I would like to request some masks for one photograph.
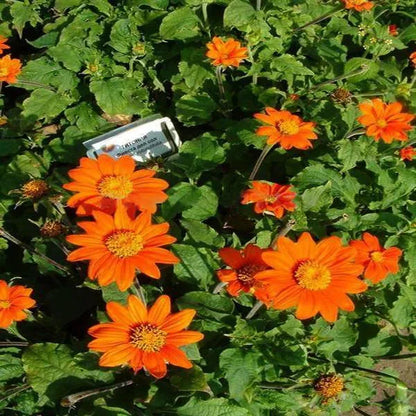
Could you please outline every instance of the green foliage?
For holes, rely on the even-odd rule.
[[[8,37],[9,53],[24,64],[16,84],[3,83],[0,99],[0,224],[22,243],[0,238],[1,280],[33,288],[37,304],[26,319],[0,331],[0,413],[5,416],[26,415],[61,416],[69,414],[108,416],[142,415],[215,416],[335,416],[364,408],[376,399],[381,414],[402,415],[410,413],[412,380],[401,380],[393,364],[404,360],[388,360],[391,368],[369,373],[382,359],[415,352],[416,270],[416,175],[413,162],[400,160],[399,149],[416,142],[415,130],[409,132],[409,142],[378,143],[360,131],[358,103],[379,96],[386,102],[401,102],[406,112],[416,112],[415,72],[408,58],[415,48],[414,0],[376,2],[371,12],[345,11],[339,1],[301,0],[128,0],[121,2],[102,0],[17,0],[0,2],[0,35]],[[156,212],[154,222],[168,222],[177,242],[170,247],[181,262],[163,269],[160,281],[140,276],[141,290],[149,304],[163,292],[171,296],[174,311],[192,308],[197,314],[189,329],[205,333],[200,343],[182,347],[194,366],[188,370],[170,365],[166,379],[156,380],[142,370],[135,374],[126,366],[107,368],[98,365],[99,354],[88,352],[89,327],[109,320],[104,305],[112,301],[125,305],[133,289],[121,293],[114,283],[104,287],[87,278],[87,264],[65,262],[66,253],[74,248],[63,238],[41,239],[38,228],[48,219],[62,220],[70,233],[78,232],[74,211],[65,206],[69,193],[61,188],[85,152],[82,142],[116,128],[118,118],[134,120],[158,113],[171,118],[183,142],[177,155],[151,165],[169,184],[168,199]],[[249,292],[232,298],[218,283],[217,270],[225,267],[218,252],[223,247],[243,248],[249,241],[267,249],[289,218],[297,221],[287,235],[294,238],[306,230],[317,239],[336,234],[346,243],[368,231],[377,236],[383,246],[403,249],[399,271],[354,297],[355,311],[343,312],[333,325],[318,317],[303,321],[294,318],[293,308],[283,311],[262,307],[252,319],[245,318],[256,301]],[[255,179],[292,185],[296,195],[296,210],[282,219],[254,214],[252,205],[241,206],[241,193],[249,187],[249,175],[267,140],[254,132],[262,124],[252,116],[268,107],[286,110],[316,124],[318,138],[308,150],[273,148],[264,161]],[[235,39],[248,49],[248,57],[237,67],[221,68],[223,90],[219,91],[216,69],[206,55],[206,44],[215,36]],[[325,403],[312,386],[319,375],[335,372],[343,376],[345,387],[339,396]],[[45,179],[51,189],[46,197],[36,201],[22,198],[19,188],[31,178]],[[79,392],[81,398],[68,410],[61,400]],[[133,386],[116,389],[115,384],[133,379]],[[49,262],[41,254],[68,268],[67,273]],[[389,24],[397,24],[398,36],[389,35]],[[324,15],[328,17],[314,25],[307,23]],[[339,99],[340,87],[351,93]]]

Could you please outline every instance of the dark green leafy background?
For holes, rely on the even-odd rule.
[[[33,288],[37,305],[29,319],[0,333],[0,411],[2,415],[85,415],[267,416],[364,414],[409,415],[411,390],[416,388],[416,379],[406,379],[391,359],[381,370],[379,362],[406,354],[405,367],[414,368],[416,292],[416,211],[414,163],[399,160],[400,142],[385,145],[363,135],[348,137],[357,127],[358,103],[377,95],[387,102],[401,101],[408,112],[416,112],[415,72],[407,57],[416,49],[415,0],[380,0],[370,12],[346,11],[338,0],[86,0],[6,0],[0,3],[0,34],[9,38],[12,56],[24,62],[18,84],[3,85],[0,108],[8,120],[0,134],[0,226],[26,244],[68,268],[61,271],[34,252],[0,238],[0,278]],[[160,282],[140,277],[149,304],[162,292],[171,295],[176,310],[192,307],[198,312],[191,328],[205,332],[204,340],[185,349],[195,366],[189,370],[171,367],[165,379],[157,381],[141,372],[135,376],[129,368],[106,369],[98,367],[98,355],[87,351],[88,327],[107,320],[104,303],[113,300],[124,303],[128,293],[120,293],[114,284],[102,289],[86,279],[85,264],[67,264],[63,252],[64,238],[41,239],[38,226],[52,218],[68,221],[68,227],[75,227],[75,213],[63,207],[68,194],[60,188],[68,179],[66,174],[85,152],[82,142],[116,127],[115,117],[140,118],[156,113],[171,117],[184,143],[177,156],[151,165],[170,185],[168,201],[157,211],[156,220],[166,219],[178,241],[171,248],[182,262],[164,270]],[[222,267],[217,250],[223,246],[241,247],[250,241],[266,248],[287,219],[297,220],[290,237],[308,230],[316,239],[335,234],[348,241],[369,230],[387,247],[396,245],[404,251],[400,271],[355,298],[356,310],[331,325],[320,318],[299,322],[290,311],[261,310],[252,320],[244,319],[255,301],[248,294],[232,299],[224,293],[212,294],[218,282],[214,271]],[[265,140],[253,134],[258,125],[252,115],[268,106],[286,109],[316,123],[319,138],[310,151],[273,149],[261,168],[257,178],[283,184],[292,183],[297,193],[297,209],[282,221],[254,214],[251,206],[240,206],[240,196]],[[207,42],[214,36],[233,37],[250,49],[249,58],[238,67],[224,72],[225,100],[219,95],[214,68],[205,56]],[[338,399],[323,404],[313,389],[313,379],[332,371],[343,375],[345,388]],[[49,195],[34,206],[29,200],[19,204],[19,195],[11,192],[32,178],[46,179],[51,188]],[[71,410],[60,404],[64,396],[112,385],[134,379],[134,384],[83,398]],[[342,103],[331,98],[336,89],[342,87],[351,91],[351,99]],[[321,23],[295,30],[336,8],[340,9]],[[397,24],[399,35],[393,38],[388,31],[388,25]],[[415,130],[409,133],[409,143],[416,142]]]

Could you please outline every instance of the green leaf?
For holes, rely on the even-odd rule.
[[[46,57],[42,57],[38,59],[29,61],[22,70],[22,71],[18,79],[18,85],[26,89],[35,89],[39,87],[24,83],[24,81],[44,84],[57,88],[60,92],[74,89],[78,84],[78,80],[74,73],[61,67],[59,64]],[[20,85],[20,81],[23,81]]]
[[[359,141],[354,141],[346,139],[339,142],[340,147],[338,151],[338,157],[343,164],[343,166],[340,172],[345,172],[355,167],[358,161],[362,160],[361,149],[361,145]]]
[[[236,399],[237,401],[241,401],[244,397],[246,390],[253,385],[253,384],[259,377],[259,360],[260,354],[253,352],[233,348],[224,350],[220,355],[219,366],[225,373],[225,378],[227,379],[229,386],[230,398]]]
[[[332,204],[333,200],[332,195],[332,186],[330,180],[327,184],[320,186],[306,189],[302,195],[303,208],[305,212],[306,211],[318,212],[324,208],[328,208]]]
[[[110,115],[114,115],[118,114],[129,115],[138,114],[143,115],[147,115],[147,105],[148,93],[146,89],[138,85],[134,79],[130,79],[116,77],[106,80],[93,80],[90,84],[90,89],[94,94],[98,104],[104,112]]]
[[[306,168],[294,178],[294,181],[300,190],[307,189],[312,186],[322,185],[330,180],[334,196],[339,198],[347,204],[355,205],[355,197],[360,189],[360,185],[356,179],[347,174],[343,176],[337,172],[327,168],[320,164],[316,164]]]
[[[116,283],[114,282],[109,285],[101,287],[102,295],[105,302],[107,303],[111,301],[116,302],[123,304],[126,304],[129,293],[128,291],[121,292]]]
[[[185,405],[180,407],[176,409],[178,416],[249,416],[248,410],[237,406],[233,404],[228,400],[224,398],[218,398],[206,400],[202,400],[195,397],[193,397]]]
[[[176,101],[176,114],[178,119],[186,126],[193,126],[206,123],[210,120],[213,112],[217,109],[217,105],[213,99],[206,93],[202,93],[197,95],[185,94]]]
[[[185,243],[191,243],[195,246],[204,246],[209,247],[220,248],[224,246],[224,238],[220,235],[212,228],[207,225],[196,220],[186,219],[181,220],[181,224],[187,231],[186,236],[183,241]]]
[[[81,131],[94,133],[95,136],[99,132],[110,128],[111,125],[105,120],[96,112],[94,110],[91,105],[86,102],[81,102],[80,104],[65,111],[65,115],[71,123],[76,125]]]
[[[88,354],[88,360],[81,360],[85,355],[79,354],[76,358],[70,348],[62,344],[46,343],[44,344],[34,344],[27,348],[22,356],[23,366],[27,376],[27,380],[30,385],[41,397],[41,401],[45,403],[49,400],[53,402],[58,401],[67,395],[84,389],[95,388],[98,384],[113,382],[113,376],[111,372],[99,370],[98,364],[91,359],[95,355]],[[95,369],[91,370],[94,365]]]
[[[219,322],[230,317],[228,316],[234,312],[234,305],[231,299],[228,297],[216,295],[206,292],[189,292],[177,300],[178,306],[182,309],[190,308],[197,310],[197,318],[202,319],[212,319]]]
[[[22,37],[22,33],[24,28],[27,23],[29,23],[34,27],[37,23],[41,22],[40,16],[37,12],[34,6],[25,2],[16,1],[12,3],[10,9],[10,13],[13,19],[13,23],[20,37]]]
[[[113,25],[111,30],[110,37],[110,45],[116,50],[124,54],[132,54],[132,49],[140,40],[140,35],[137,26],[134,22],[129,19],[120,19]]]
[[[368,59],[356,57],[357,58],[353,58],[346,62],[344,69],[344,74],[357,73],[355,75],[348,77],[348,83],[356,83],[368,79],[374,79],[378,72],[378,65],[373,61]]]
[[[187,40],[195,37],[200,34],[200,21],[196,14],[189,7],[185,7],[175,10],[170,13],[163,19],[159,29],[160,36],[164,39],[169,40]]]
[[[211,187],[205,185],[198,188],[198,190],[200,195],[197,201],[191,208],[187,209],[183,212],[183,218],[191,219],[196,220],[204,220],[214,216],[217,212],[218,206],[218,198],[216,194]]]
[[[196,179],[200,176],[202,172],[211,170],[225,161],[225,151],[210,134],[206,134],[200,137],[184,143],[180,149],[179,154],[172,162],[173,165],[182,169],[185,171],[188,177]]]
[[[24,373],[21,360],[18,358],[10,354],[2,354],[0,357],[0,382],[2,382],[21,377]]]
[[[46,118],[51,119],[57,116],[67,108],[74,100],[74,99],[66,95],[56,92],[40,88],[33,91],[29,97],[23,103],[23,110],[22,114],[29,119],[37,120]]]
[[[182,182],[175,185],[167,191],[169,197],[167,201],[162,205],[162,216],[166,219],[174,218],[173,217],[187,209],[190,209],[200,198],[200,192],[198,188],[194,185],[184,182]]]
[[[233,0],[226,8],[224,12],[224,27],[234,27],[243,31],[257,13],[251,4],[245,1],[239,0]]]
[[[271,64],[271,68],[275,70],[280,76],[301,75],[315,75],[312,71],[306,67],[292,55],[285,54],[278,57],[274,58]]]
[[[210,392],[209,387],[207,383],[205,375],[200,367],[195,365],[190,369],[181,369],[176,371],[169,379],[170,383],[177,389],[180,391],[189,391],[193,392],[200,391],[205,391]]]
[[[214,282],[215,271],[219,268],[219,263],[217,259],[213,254],[211,250],[202,247],[198,248],[187,244],[175,244],[172,246],[172,250],[180,259],[182,261],[174,266],[174,272],[178,279],[204,289],[208,289]]]
[[[215,79],[214,71],[211,65],[205,62],[206,57],[203,49],[186,48],[181,51],[181,61],[179,64],[179,71],[183,78],[187,87],[192,90],[196,90],[204,86],[206,81]]]

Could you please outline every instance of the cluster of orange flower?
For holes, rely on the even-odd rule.
[[[68,201],[68,206],[75,208],[78,216],[92,216],[94,221],[84,221],[77,223],[86,233],[66,236],[70,243],[80,246],[67,256],[70,262],[89,260],[88,277],[96,280],[103,287],[115,281],[121,291],[125,291],[133,284],[137,271],[157,280],[161,275],[157,264],[175,264],[180,260],[163,246],[173,243],[176,239],[168,234],[169,223],[152,224],[152,214],[157,210],[157,205],[168,199],[164,190],[169,187],[166,181],[154,177],[156,171],[145,169],[136,170],[134,159],[130,156],[123,156],[116,160],[105,154],[100,154],[97,160],[82,158],[79,166],[68,173],[73,181],[64,185],[65,189],[76,192]],[[96,339],[89,344],[90,349],[104,353],[99,361],[102,366],[115,366],[128,363],[136,372],[143,368],[158,379],[166,374],[166,362],[189,369],[191,364],[184,353],[177,347],[199,341],[203,336],[198,332],[184,330],[190,323],[195,314],[194,310],[185,310],[172,315],[169,296],[160,296],[149,310],[138,297],[130,294],[127,308],[115,302],[107,303],[107,312],[113,322],[95,325],[88,332]]]
[[[282,235],[272,247],[266,250],[250,243],[242,250],[224,248],[219,251],[219,255],[228,267],[217,271],[218,279],[225,284],[229,295],[238,296],[241,291],[251,293],[266,306],[281,310],[296,307],[296,318],[307,319],[320,313],[325,320],[333,323],[337,318],[339,309],[353,312],[354,304],[347,295],[361,293],[368,288],[362,277],[376,284],[390,273],[397,273],[399,269],[398,262],[403,251],[395,247],[385,248],[381,246],[377,237],[365,232],[361,240],[350,241],[348,246],[343,246],[341,238],[334,236],[326,238],[316,243],[310,234],[305,231],[296,242]],[[314,131],[315,123],[303,121],[300,117],[289,112],[268,107],[265,114],[254,114],[255,118],[266,124],[255,131],[258,136],[267,136],[267,146],[279,145],[286,150],[294,148],[304,150],[312,147],[312,141],[318,138]],[[362,114],[357,121],[366,128],[365,133],[376,141],[383,140],[386,144],[395,140],[406,142],[414,115],[402,111],[402,105],[398,102],[387,104],[378,98],[359,105]],[[253,181],[250,188],[242,193],[242,204],[254,203],[254,212],[259,213],[269,213],[281,219],[285,212],[295,210],[294,199],[296,195],[290,185]],[[216,37],[207,46],[207,56],[212,59],[213,65],[238,66],[247,56],[247,48],[242,48],[240,43],[230,38],[225,42]],[[359,11],[372,9],[373,3],[362,0],[345,0],[345,6]],[[400,151],[401,158],[411,160],[415,153],[413,147],[406,147]]]
[[[21,71],[21,61],[18,59],[12,59],[10,55],[6,55],[0,58],[0,82],[16,83],[17,77]],[[4,51],[11,48],[6,43],[7,39],[1,36],[0,37],[0,55],[2,55]]]

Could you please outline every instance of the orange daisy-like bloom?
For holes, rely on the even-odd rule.
[[[231,66],[238,67],[243,59],[247,59],[247,47],[241,47],[241,43],[233,39],[228,39],[224,42],[221,38],[214,36],[212,41],[206,44],[208,50],[206,56],[212,59],[212,64],[216,66],[222,66],[227,67]]]
[[[411,53],[409,57],[410,61],[412,62],[415,67],[416,67],[416,51],[412,53]]]
[[[393,24],[388,26],[389,34],[392,36],[398,36],[398,34],[397,25]]]
[[[372,9],[374,5],[374,3],[370,1],[366,0],[343,0],[346,9],[353,9],[357,11],[364,11]]]
[[[264,252],[269,250],[263,249],[255,245],[249,243],[243,250],[239,250],[228,247],[219,250],[219,254],[224,263],[231,268],[218,270],[217,275],[220,281],[227,283],[226,291],[232,296],[238,296],[241,291],[248,293],[253,293],[258,299],[268,303],[268,294],[264,284],[256,278],[256,274],[261,271],[268,269],[268,267],[261,257]]]
[[[114,213],[118,201],[136,206],[141,211],[147,210],[152,213],[156,211],[156,204],[164,202],[168,196],[163,192],[169,185],[166,181],[153,177],[156,172],[152,170],[143,169],[135,171],[135,161],[130,155],[123,156],[117,160],[106,154],[102,154],[95,160],[84,157],[80,159],[80,166],[69,171],[68,175],[75,181],[62,185],[67,190],[78,192],[68,200],[68,205],[77,209],[77,215],[91,215],[92,211],[97,209],[110,214]]]
[[[15,83],[17,82],[17,76],[20,74],[22,65],[20,59],[11,59],[10,55],[4,55],[0,60],[0,82]]]
[[[196,331],[183,330],[191,323],[196,311],[188,308],[177,313],[171,313],[171,307],[170,298],[165,295],[159,297],[149,310],[135,295],[130,295],[128,299],[128,305],[125,307],[115,302],[108,303],[106,307],[107,313],[113,322],[100,324],[91,327],[88,332],[96,339],[90,342],[88,346],[92,350],[105,353],[101,356],[99,363],[103,367],[113,367],[121,365],[130,365],[136,373],[143,368],[156,378],[163,378],[167,372],[166,363],[185,368],[191,368],[192,364],[188,359],[185,354],[179,347],[197,342],[203,339],[203,334]]]
[[[4,50],[9,49],[10,49],[10,45],[9,47],[6,43],[8,39],[0,35],[0,55],[3,54]]]
[[[402,148],[400,151],[400,156],[402,160],[407,160],[412,161],[414,157],[415,155],[416,157],[416,152],[414,148],[411,146],[407,146],[409,147]]]
[[[410,123],[414,118],[415,116],[411,114],[402,112],[402,105],[398,102],[387,104],[378,98],[371,100],[371,103],[363,103],[358,105],[363,115],[357,118],[361,124],[366,127],[366,135],[372,137],[377,141],[381,139],[386,143],[392,143],[393,140],[404,141],[408,140],[407,131],[412,129]]]
[[[295,203],[293,203],[293,199],[296,197],[296,193],[291,191],[291,186],[289,185],[270,184],[262,181],[252,181],[252,188],[243,192],[241,204],[249,204],[254,203],[254,211],[257,213],[269,212],[274,214],[277,218],[281,218],[284,214],[286,209],[288,211],[293,211],[296,207]]]
[[[377,283],[384,279],[390,273],[396,274],[399,270],[399,260],[403,251],[396,247],[384,248],[380,245],[378,238],[367,232],[363,234],[362,240],[355,240],[350,242],[350,246],[357,250],[356,263],[363,265],[365,269],[364,272],[364,277],[368,279],[373,283]]]
[[[179,262],[178,258],[161,246],[173,243],[177,239],[167,234],[170,225],[166,223],[151,225],[151,214],[147,211],[140,214],[137,218],[133,219],[128,215],[127,208],[122,205],[117,208],[114,216],[98,211],[93,212],[94,222],[79,222],[78,225],[87,233],[82,235],[71,235],[66,237],[69,242],[82,247],[75,250],[69,254],[67,260],[73,261],[89,260],[88,275],[89,279],[98,279],[100,286],[105,286],[115,281],[122,292],[130,287],[134,279],[136,269],[149,276],[156,279],[160,279],[160,271],[155,263],[174,264]]]
[[[307,319],[314,316],[319,312],[328,322],[334,322],[337,318],[339,308],[346,311],[354,311],[354,304],[346,294],[360,293],[366,290],[367,286],[363,281],[358,278],[363,269],[361,265],[354,263],[355,250],[350,247],[343,247],[340,238],[335,236],[326,238],[316,244],[310,234],[305,231],[295,243],[287,237],[279,237],[277,244],[277,251],[262,253],[263,260],[273,269],[260,272],[257,277],[268,284],[273,297],[273,306],[277,309],[285,309],[297,306],[296,315],[297,319]]]
[[[267,142],[270,146],[278,143],[286,150],[293,148],[291,147],[304,150],[313,146],[310,140],[315,140],[317,137],[313,130],[316,124],[313,122],[304,122],[300,117],[293,114],[288,111],[279,111],[270,107],[265,108],[266,114],[256,113],[254,117],[271,126],[261,126],[256,130],[256,134],[260,136],[268,136]]]
[[[10,287],[5,280],[0,280],[0,328],[7,328],[15,321],[22,321],[27,317],[27,313],[23,310],[33,307],[36,302],[30,296],[32,292],[32,289],[18,285]]]

